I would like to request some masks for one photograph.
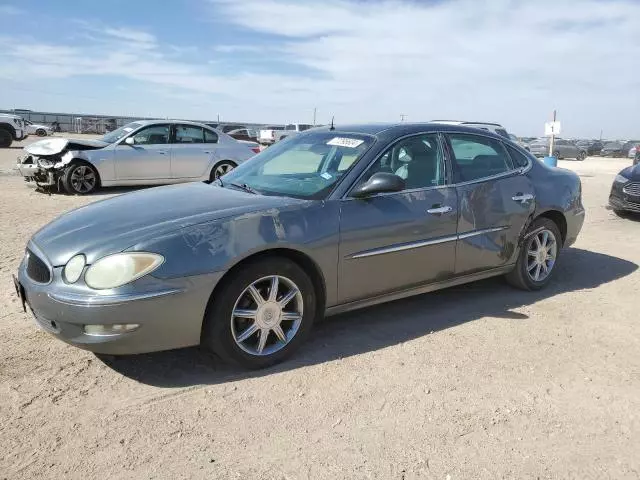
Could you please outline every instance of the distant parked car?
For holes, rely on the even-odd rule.
[[[574,158],[581,161],[587,157],[587,150],[567,140],[561,139],[554,139],[553,156],[557,158],[557,159]],[[537,157],[546,157],[549,153],[549,139],[544,138],[534,141],[529,146],[529,151]]]
[[[27,181],[32,181],[41,186],[57,186],[61,184],[67,192],[74,194],[89,194],[100,187],[124,185],[152,185],[178,183],[194,181],[213,181],[256,154],[255,146],[241,143],[225,134],[195,122],[164,120],[150,120],[130,123],[103,136],[101,140],[71,139],[56,137],[38,141],[25,147],[25,155],[20,158],[17,168]]]
[[[628,155],[627,153],[628,158],[630,158],[635,159],[635,158],[637,154],[640,150],[640,142],[639,142],[633,141],[635,142],[628,142],[628,146],[630,143],[631,147],[628,151]]]
[[[239,129],[234,129],[226,133],[237,140],[242,140],[256,142],[258,141],[258,135],[257,131],[252,129],[246,128]]]
[[[259,142],[264,145],[269,145],[277,142],[283,139],[307,130],[313,128],[313,125],[307,124],[287,124],[286,126],[279,128],[274,128],[266,127],[260,130],[259,137]]]
[[[6,148],[10,147],[13,141],[20,141],[27,137],[28,135],[24,126],[24,121],[21,116],[10,114],[4,114],[0,113],[0,148]]]
[[[629,152],[631,148],[632,148],[640,142],[636,141],[629,141],[625,142],[621,141],[613,141],[605,144],[601,151],[601,156],[615,157],[619,158],[629,156]]]
[[[512,139],[510,134],[507,131],[501,124],[489,122],[460,121],[455,120],[433,120],[434,123],[437,123],[451,125],[458,125],[481,129],[489,131],[508,139]]]
[[[603,147],[603,143],[599,140],[579,140],[575,143],[578,147],[586,150],[588,155],[591,156],[595,155],[599,155]]]
[[[28,120],[24,120],[25,128],[29,135],[36,135],[42,137],[48,136],[49,135],[53,135],[53,128],[50,126],[39,124],[35,124]]]

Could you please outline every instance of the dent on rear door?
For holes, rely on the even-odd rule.
[[[525,175],[516,175],[508,177],[466,185],[458,186],[459,210],[458,232],[459,236],[456,253],[456,274],[468,274],[478,271],[508,265],[515,262],[518,251],[518,242],[535,208],[535,201],[520,202],[513,199],[517,194],[534,194],[533,185]]]

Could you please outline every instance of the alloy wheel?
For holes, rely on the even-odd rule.
[[[245,288],[236,301],[231,316],[231,331],[237,346],[247,353],[258,356],[270,355],[282,349],[294,338],[300,327],[303,316],[303,298],[300,289],[292,280],[280,275],[272,275],[258,279]]]
[[[550,274],[554,267],[558,249],[555,235],[549,229],[543,229],[535,234],[528,244],[528,252],[527,273],[532,280],[536,282],[540,282],[546,279]]]
[[[217,179],[222,176],[231,171],[234,167],[231,163],[225,162],[220,164],[215,168],[214,175],[215,179]]]
[[[80,165],[74,169],[71,175],[70,181],[73,188],[76,192],[81,193],[85,193],[89,192],[95,188],[97,179],[95,174],[93,170],[89,167],[84,165]]]

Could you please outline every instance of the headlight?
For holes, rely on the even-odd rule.
[[[63,272],[64,280],[68,283],[75,283],[80,277],[84,269],[86,262],[85,256],[82,254],[80,254],[75,256],[69,260],[64,268]]]
[[[617,174],[614,180],[615,183],[626,183],[630,180],[620,174]]]
[[[85,274],[85,281],[88,286],[95,289],[109,289],[118,287],[124,285],[150,273],[161,265],[164,261],[164,257],[158,254],[142,252],[131,252],[111,255],[100,259],[88,268]]]

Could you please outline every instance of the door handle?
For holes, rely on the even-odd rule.
[[[203,153],[208,154],[212,154],[212,151],[203,151]]]
[[[520,203],[524,203],[532,200],[535,198],[534,195],[530,194],[523,194],[519,192],[514,197],[513,195],[512,200]]]
[[[427,213],[435,215],[443,214],[451,212],[453,210],[452,207],[448,206],[439,206],[441,207],[434,206],[434,207],[427,210]]]
[[[167,151],[157,151],[158,154],[165,155],[167,154]]]

